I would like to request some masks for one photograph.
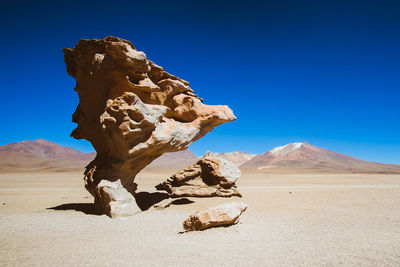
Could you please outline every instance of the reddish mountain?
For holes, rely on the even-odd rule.
[[[245,157],[253,157],[239,167],[243,170],[265,172],[348,172],[375,173],[400,173],[400,166],[392,164],[384,164],[364,161],[359,159],[324,149],[303,142],[301,143],[294,143],[272,149],[271,151],[255,156],[244,153],[217,153],[215,154],[232,161],[245,160]],[[84,153],[72,148],[61,146],[55,143],[41,139],[34,141],[26,141],[0,146],[0,172],[37,171],[83,171],[84,167],[95,157],[95,153]],[[178,152],[166,153],[146,167],[145,170],[173,170],[182,169],[194,163],[198,158],[188,150]]]
[[[183,151],[165,153],[161,156],[148,165],[144,170],[174,170],[174,171],[182,169],[188,167],[200,159],[189,150],[185,150]]]
[[[33,141],[23,141],[21,142],[8,144],[0,147],[0,171],[4,172],[11,171],[9,172],[22,171],[44,171],[48,170],[57,171],[82,170],[95,156],[95,153],[83,153],[75,149],[61,146],[55,143],[41,139]]]
[[[241,169],[246,170],[268,172],[285,171],[289,171],[336,172],[349,172],[372,173],[400,173],[400,166],[392,164],[384,164],[366,161],[331,151],[308,144],[304,142],[299,143],[293,143],[283,146],[277,147],[268,152],[258,155],[249,161],[241,165]]]
[[[10,156],[31,157],[40,158],[63,159],[71,159],[90,160],[94,158],[95,153],[83,153],[75,149],[58,145],[58,144],[42,139],[38,139],[34,141],[23,141],[21,142],[8,144],[0,147],[0,153],[2,156],[6,155]]]
[[[95,157],[96,153],[83,153],[75,149],[58,145],[58,144],[42,139],[32,141],[24,141],[0,146],[0,172],[17,172],[21,171],[25,172],[36,171],[83,171],[84,167]],[[184,168],[195,162],[197,158],[192,152],[186,150],[181,152],[166,153],[146,167],[147,170],[175,170]]]

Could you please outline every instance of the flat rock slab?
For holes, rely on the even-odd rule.
[[[160,202],[153,205],[154,208],[159,210],[164,209],[172,205],[182,205],[194,203],[195,202],[187,198],[177,198],[179,199],[173,198],[168,198],[166,199],[165,199]]]
[[[183,228],[187,231],[193,231],[204,230],[208,228],[214,227],[231,225],[235,223],[238,219],[241,214],[247,209],[247,205],[242,202],[232,202],[221,205],[213,207],[204,211],[198,212],[188,217],[183,223]]]

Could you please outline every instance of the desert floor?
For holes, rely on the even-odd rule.
[[[194,265],[242,266],[255,265],[284,266],[335,266],[339,265],[400,266],[400,175],[322,174],[243,174],[237,186],[244,196],[239,198],[192,199],[194,203],[172,206],[164,210],[150,209],[133,217],[117,219],[92,214],[92,197],[84,190],[81,173],[26,173],[22,174],[0,174],[0,265],[40,266],[69,266],[92,265],[101,266],[124,265],[160,266],[181,265],[189,266]],[[215,228],[199,232],[181,233],[183,220],[192,213],[222,203],[241,200],[248,204],[248,209],[241,217],[239,223],[230,227]],[[154,192],[153,186],[168,177],[169,173],[157,172],[139,174],[137,180],[143,201],[142,206],[148,206],[150,197],[162,197],[162,194],[149,194],[145,192]]]

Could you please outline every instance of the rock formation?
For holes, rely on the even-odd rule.
[[[91,142],[98,155],[86,168],[84,180],[86,189],[94,196],[96,208],[112,217],[127,216],[139,211],[134,198],[136,188],[135,177],[144,167],[164,153],[184,150],[193,142],[202,137],[216,126],[236,119],[229,107],[204,105],[201,98],[194,94],[188,82],[168,73],[161,67],[146,58],[145,53],[136,50],[131,42],[115,37],[106,37],[102,39],[80,40],[73,49],[64,49],[67,72],[77,80],[75,89],[79,96],[79,103],[73,116],[73,121],[79,125],[70,135],[77,139],[85,139]]]
[[[187,231],[191,231],[202,230],[213,227],[229,225],[234,224],[238,219],[241,214],[247,209],[247,205],[242,202],[233,202],[217,206],[204,211],[198,212],[188,217],[183,223],[183,228]]]
[[[171,197],[210,197],[217,196],[221,197],[240,196],[242,195],[237,191],[235,182],[240,177],[241,172],[235,164],[224,159],[210,156],[207,154],[193,165],[173,175],[166,181],[156,186],[156,189],[167,191]]]

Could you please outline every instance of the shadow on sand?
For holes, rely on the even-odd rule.
[[[139,208],[143,211],[147,210],[154,205],[164,200],[169,198],[169,196],[167,193],[155,192],[151,193],[147,192],[137,192],[135,196],[137,204],[138,204]],[[194,203],[195,202],[187,198],[177,198],[179,199],[172,200],[169,205],[182,205]]]
[[[181,198],[177,199],[171,202],[171,204],[176,205],[182,205],[194,203],[196,201],[191,200],[187,198]]]
[[[151,193],[147,192],[139,192],[135,194],[136,202],[139,208],[143,211],[147,210],[155,204],[160,202],[170,197],[167,193],[155,192]],[[91,215],[103,215],[96,211],[94,203],[66,203],[68,204],[63,204],[53,207],[47,208],[47,210],[73,210],[85,213]],[[170,203],[176,205],[183,205],[195,202],[186,198],[181,198],[175,200]]]
[[[66,203],[68,204],[63,204],[53,207],[47,208],[47,210],[73,210],[82,212],[86,214],[93,215],[100,215],[96,210],[94,204],[92,203]]]
[[[169,198],[169,196],[167,193],[155,192],[151,193],[147,192],[139,192],[135,194],[136,203],[142,211],[148,210],[149,208],[155,204],[160,202],[165,199]]]

